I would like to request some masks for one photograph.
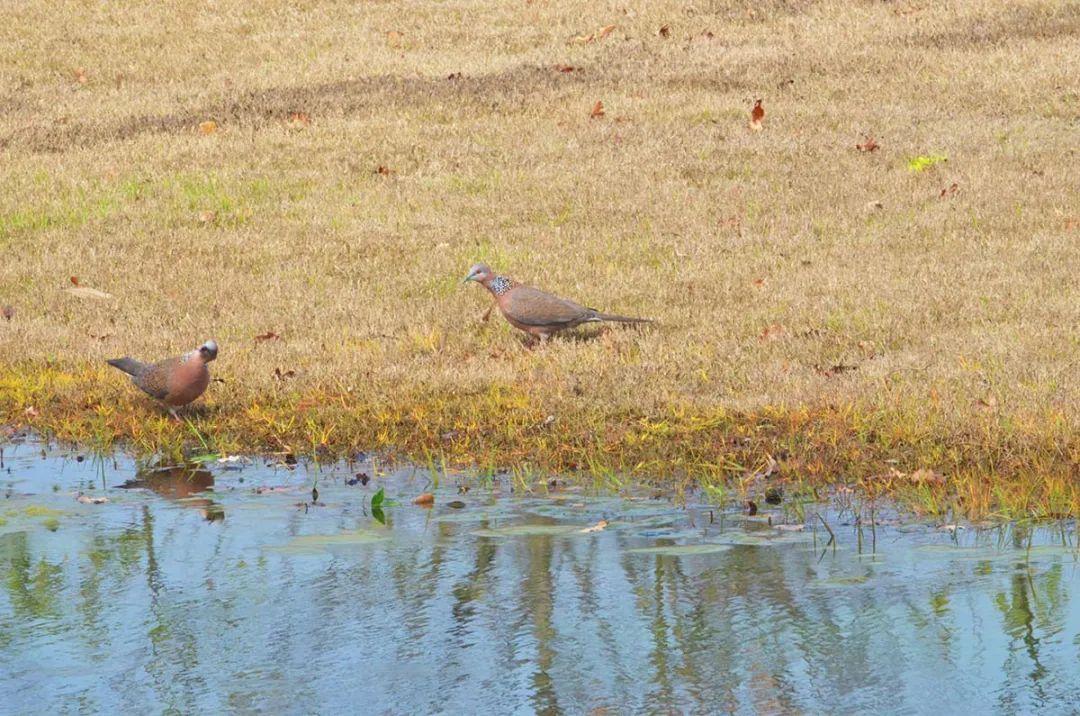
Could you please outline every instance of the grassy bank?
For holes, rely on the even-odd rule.
[[[0,250],[0,303],[14,307],[12,320],[0,320],[0,420],[102,445],[122,439],[145,451],[199,444],[191,427],[166,421],[101,361],[119,355],[162,358],[214,337],[223,348],[204,407],[191,421],[220,450],[330,451],[390,446],[413,458],[594,472],[748,488],[779,479],[802,485],[860,481],[929,509],[1048,514],[1080,511],[1080,282],[1080,179],[1076,174],[1080,90],[1075,83],[1080,9],[1068,2],[878,2],[576,3],[540,0],[516,3],[232,3],[106,7],[63,2],[3,8],[0,30]],[[457,281],[476,260],[600,309],[656,318],[655,329],[587,331],[531,352],[497,316],[481,321],[490,299]],[[761,132],[746,126],[756,97],[767,111]],[[70,277],[113,298],[74,296]]]

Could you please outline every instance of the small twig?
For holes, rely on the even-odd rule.
[[[826,548],[832,544],[834,554],[836,549],[836,540],[835,535],[830,527],[821,515],[819,511],[817,515],[819,519],[829,534],[830,538],[829,542],[826,544]]]

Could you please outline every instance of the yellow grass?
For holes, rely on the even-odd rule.
[[[780,459],[777,478],[809,485],[858,480],[907,495],[924,509],[1043,514],[1080,511],[1080,176],[1078,162],[1080,5],[1070,1],[584,2],[553,1],[355,2],[167,1],[160,3],[6,3],[0,11],[0,298],[17,312],[0,323],[0,421],[106,443],[121,437],[148,451],[194,441],[189,427],[172,425],[102,361],[122,354],[158,359],[215,338],[222,347],[198,429],[221,449],[345,450],[390,445],[413,457],[439,453],[453,462],[599,470],[632,478],[679,476],[756,490],[769,455]],[[502,319],[479,320],[490,302],[480,288],[456,283],[474,261],[604,310],[656,318],[656,329],[587,331],[529,352]],[[81,299],[65,292],[71,275],[115,299]],[[945,486],[896,476],[920,469],[941,473]],[[761,132],[747,125],[756,98],[767,110]],[[869,135],[881,145],[874,153],[855,149]]]

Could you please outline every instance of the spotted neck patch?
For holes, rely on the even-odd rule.
[[[499,296],[509,291],[512,286],[512,282],[509,278],[502,276],[496,276],[489,284],[489,288],[494,295]]]

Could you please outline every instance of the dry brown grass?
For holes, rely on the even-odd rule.
[[[7,4],[0,12],[0,249],[0,300],[17,308],[13,321],[0,321],[0,420],[25,421],[77,437],[89,428],[155,446],[155,419],[120,375],[96,368],[107,356],[166,356],[213,337],[223,346],[202,427],[228,444],[257,448],[322,435],[331,446],[399,444],[412,452],[451,450],[455,459],[522,460],[557,468],[598,459],[621,470],[743,473],[766,454],[791,453],[787,473],[833,479],[931,467],[989,494],[1032,487],[1019,509],[1076,510],[1080,409],[1080,178],[1078,160],[1080,5],[1068,2],[781,2],[307,2],[165,2],[119,6],[73,2]],[[657,318],[656,330],[603,330],[596,340],[560,340],[531,353],[501,320],[479,321],[489,299],[456,283],[475,260],[599,308]],[[83,301],[62,292],[70,277],[116,295],[115,301]],[[753,99],[765,100],[764,132],[747,130]],[[572,39],[613,23],[617,28],[601,41],[578,45]],[[949,160],[917,173],[907,162],[933,153]],[[730,435],[753,437],[753,455],[738,454]],[[515,431],[552,415],[542,437]],[[645,423],[685,427],[657,440]],[[869,134],[881,147],[870,154],[854,148]],[[606,116],[589,119],[598,99]],[[268,330],[282,340],[256,342]]]

